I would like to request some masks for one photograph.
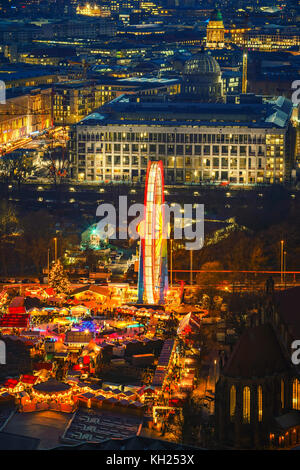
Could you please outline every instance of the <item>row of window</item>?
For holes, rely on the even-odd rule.
[[[78,142],[91,141],[99,141],[122,142],[133,142],[137,141],[152,142],[175,143],[205,143],[252,144],[266,144],[266,136],[258,134],[225,134],[221,133],[215,134],[185,133],[165,133],[131,132],[90,132],[82,133],[78,132]]]
[[[165,169],[185,168],[204,169],[216,169],[220,168],[229,169],[252,169],[281,170],[284,168],[283,159],[269,159],[263,162],[262,158],[238,158],[216,157],[210,158],[192,157],[177,157],[176,159],[172,157],[173,158],[163,159]],[[90,154],[87,158],[84,154],[79,154],[78,159],[78,164],[82,166],[82,165],[102,167],[137,166],[146,167],[148,163],[148,158],[144,156],[131,156],[133,157],[116,155],[106,155],[106,157],[96,157]]]
[[[80,142],[78,145],[78,152],[97,153],[101,153],[104,151],[108,153],[112,152],[117,153],[122,151],[124,153],[144,153],[166,155],[197,155],[202,156],[217,155],[215,156],[223,155],[260,156],[264,156],[265,147],[261,146],[255,147],[240,145],[241,146],[231,145],[196,145],[152,144],[121,144],[113,144],[106,143],[99,146],[92,144],[88,146],[84,143]],[[283,147],[267,148],[268,154],[278,156],[283,155]]]
[[[242,393],[242,407],[243,405],[242,413],[243,423],[250,423],[251,415],[251,392],[249,386],[244,386]],[[261,384],[257,388],[257,413],[258,421],[261,422],[263,417],[263,393]],[[233,422],[236,412],[236,388],[233,384],[230,389],[230,418]]]
[[[244,386],[242,392],[242,418],[244,423],[250,423],[251,417],[251,392],[249,386]],[[292,389],[292,408],[296,410],[300,410],[300,383],[297,378],[293,380]],[[229,408],[230,418],[233,422],[236,412],[236,404],[237,400],[236,393],[237,395],[236,388],[233,384],[230,389],[230,401]],[[263,418],[263,390],[261,385],[258,385],[257,390],[257,417],[259,422],[261,422]],[[280,386],[280,392],[281,408],[283,409],[285,406],[285,384],[282,378]]]

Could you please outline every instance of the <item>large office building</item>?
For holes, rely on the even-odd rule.
[[[73,124],[79,121],[90,113],[95,109],[125,93],[139,96],[176,95],[180,93],[180,80],[176,79],[168,79],[144,78],[134,77],[126,79],[119,79],[112,77],[106,77],[96,80],[77,80],[59,83],[53,87],[53,113],[54,123],[59,125],[64,124]]]
[[[164,101],[148,101],[133,96],[123,95],[107,104],[72,127],[70,145],[73,164],[73,177],[79,181],[94,182],[126,181],[131,182],[144,181],[148,160],[162,160],[164,164],[166,184],[227,182],[243,185],[288,182],[290,175],[294,154],[293,139],[293,131],[290,121],[292,110],[292,103],[287,99],[280,97],[272,102],[263,102],[261,98],[253,95],[241,95],[240,104],[222,103],[192,103]]]
[[[251,50],[268,51],[279,51],[289,49],[293,47],[299,47],[300,43],[300,35],[298,29],[294,28],[285,28],[267,27],[257,28],[252,30],[247,27],[242,27],[238,28],[234,28],[225,30],[229,42],[231,42],[239,46],[245,47]]]

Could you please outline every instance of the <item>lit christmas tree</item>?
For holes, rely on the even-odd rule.
[[[58,259],[57,261],[53,266],[50,271],[49,276],[49,284],[56,292],[57,293],[62,293],[67,294],[69,293],[71,288],[69,280],[60,261]]]

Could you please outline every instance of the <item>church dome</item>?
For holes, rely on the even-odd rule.
[[[210,21],[218,21],[223,22],[223,18],[221,13],[220,10],[216,9],[212,12],[211,18],[210,16]]]
[[[185,63],[184,70],[184,75],[201,75],[214,74],[219,75],[221,74],[221,70],[219,65],[215,58],[208,54],[203,52],[195,54]]]
[[[205,52],[199,52],[186,61],[183,70],[183,80],[181,90],[181,94],[184,99],[203,102],[216,102],[223,101],[223,87],[220,66],[213,56]]]

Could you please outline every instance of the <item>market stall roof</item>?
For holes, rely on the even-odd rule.
[[[136,395],[136,392],[130,391],[129,390],[123,393],[123,395],[127,396],[125,397],[130,397]]]
[[[111,398],[107,398],[106,401],[110,403],[118,403],[118,400],[114,397],[109,397]]]
[[[93,399],[94,400],[102,401],[106,400],[106,397],[102,395],[96,395],[98,396],[94,396]]]
[[[29,320],[29,314],[22,313],[16,314],[18,313],[11,314],[13,313],[7,313],[9,314],[4,314],[2,318],[0,320],[0,328],[27,328]]]
[[[38,377],[33,375],[23,375],[21,379],[21,382],[24,384],[33,385],[37,381]]]
[[[82,293],[86,293],[89,292],[94,293],[98,295],[104,296],[108,296],[109,294],[109,287],[107,286],[99,286],[95,285],[91,284],[93,285],[88,285],[78,288],[71,292],[70,297],[72,297]]]
[[[200,319],[193,313],[188,313],[181,321],[178,328],[178,334],[180,334],[184,333],[187,329],[193,333],[195,333],[199,331],[201,326]]]
[[[84,382],[78,382],[77,387],[80,388],[87,388],[88,386],[89,385]]]
[[[49,287],[45,289],[44,292],[49,296],[54,296],[55,294],[55,290],[51,287]]]
[[[19,380],[10,378],[8,379],[4,382],[4,387],[9,388],[14,388],[19,382]]]
[[[25,305],[24,303],[25,299],[26,298],[18,296],[20,297],[14,297],[10,304],[8,308],[8,310],[10,314],[19,314],[26,313]]]
[[[86,393],[79,395],[79,396],[78,398],[84,397],[82,398],[89,399],[94,398],[95,395],[93,393],[87,392]]]
[[[144,395],[146,393],[155,393],[155,388],[152,386],[145,386],[145,385],[142,387],[136,392],[139,395]],[[132,393],[133,396],[135,393]]]
[[[44,382],[38,384],[33,387],[35,391],[43,393],[59,393],[66,392],[71,389],[70,385],[64,382],[60,382],[54,379],[49,379],[48,381]]]
[[[99,384],[95,383],[91,384],[88,384],[89,389],[96,391],[103,389],[101,388],[103,387]]]
[[[141,402],[135,401],[130,403],[131,405],[136,407],[140,407],[140,408],[144,406]]]

